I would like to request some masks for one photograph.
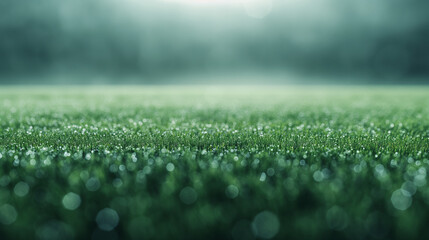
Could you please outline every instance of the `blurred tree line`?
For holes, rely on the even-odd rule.
[[[427,13],[429,2],[422,0],[401,1],[397,0],[384,0],[375,2],[368,0],[343,1],[339,0],[302,1],[294,0],[284,1],[274,0],[272,12],[263,19],[251,19],[241,8],[234,5],[215,5],[199,6],[156,0],[59,0],[1,0],[0,5],[0,81],[6,82],[10,77],[55,74],[117,76],[139,76],[176,75],[185,73],[243,71],[251,69],[263,72],[278,71],[290,71],[305,75],[370,76],[377,82],[408,82],[410,78],[416,78],[418,82],[427,82],[429,74],[429,18]]]

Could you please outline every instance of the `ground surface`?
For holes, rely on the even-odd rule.
[[[2,239],[238,239],[271,238],[380,239],[429,239],[429,189],[427,183],[429,164],[429,88],[425,87],[217,87],[173,87],[0,87],[0,234]]]

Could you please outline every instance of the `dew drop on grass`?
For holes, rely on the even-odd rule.
[[[137,162],[138,159],[137,158],[135,153],[133,154],[132,154],[131,158],[133,162]]]
[[[5,225],[9,225],[16,221],[18,214],[14,207],[12,205],[8,204],[5,204],[0,207],[0,223],[4,224]]]
[[[141,170],[137,172],[136,177],[136,182],[139,183],[145,183],[146,179],[145,173],[144,170]]]
[[[100,183],[98,179],[94,177],[92,177],[87,180],[85,185],[88,191],[97,191],[100,187]]]
[[[126,170],[126,166],[122,164],[119,166],[119,170],[121,171],[125,171]]]
[[[170,172],[172,172],[175,168],[174,164],[172,163],[168,163],[166,166],[166,170]]]
[[[280,224],[278,219],[276,215],[269,211],[264,211],[256,215],[252,223],[252,229],[255,236],[260,238],[269,239],[273,238],[278,232],[280,227]]]
[[[184,203],[184,204],[189,205],[193,204],[197,199],[198,197],[197,192],[191,187],[186,187],[182,189],[179,195],[180,200]]]
[[[111,231],[112,230],[118,225],[119,221],[119,217],[116,211],[110,208],[105,208],[101,210],[100,210],[97,215],[96,218],[96,222],[98,226],[101,230],[107,231]]]
[[[116,173],[118,170],[118,166],[115,164],[111,164],[109,167],[109,171],[113,173]]]
[[[69,192],[63,197],[62,201],[63,207],[69,210],[73,210],[77,209],[80,205],[81,203],[81,199],[79,195],[75,193],[71,192]]]
[[[317,182],[319,182],[323,181],[324,177],[323,173],[321,171],[317,170],[318,171],[315,171],[313,175],[313,179]]]
[[[19,166],[20,161],[18,160],[20,159],[16,159],[13,161],[13,165],[16,167]]]
[[[26,182],[22,182],[22,181],[16,184],[14,188],[14,192],[17,196],[22,197],[26,196],[28,194],[29,190],[29,186]]]
[[[51,164],[51,160],[48,158],[43,161],[44,165],[49,166]]]
[[[143,171],[144,174],[150,174],[152,170],[150,166],[145,166],[142,171]]]
[[[426,176],[424,175],[418,175],[414,178],[414,182],[415,186],[421,187],[425,186],[427,181],[426,180]]]
[[[122,186],[123,185],[123,181],[119,178],[115,178],[113,181],[113,183],[112,183],[114,187],[118,188]]]
[[[401,189],[397,189],[399,190],[394,191],[391,197],[391,200],[392,204],[396,209],[404,211],[410,207],[412,203],[412,199],[411,196],[405,195],[403,193]]]
[[[415,194],[417,189],[413,182],[407,181],[403,183],[401,187],[401,192],[402,190],[403,195],[411,197],[411,196]]]
[[[234,185],[230,185],[226,188],[225,192],[226,196],[231,199],[233,199],[237,197],[239,193],[239,188]]]
[[[260,176],[259,180],[262,181],[262,182],[266,180],[266,173],[264,172],[262,172]]]

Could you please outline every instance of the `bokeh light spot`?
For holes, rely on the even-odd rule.
[[[80,205],[81,203],[81,199],[79,195],[75,193],[71,192],[69,192],[63,197],[62,201],[63,207],[69,210],[73,210],[77,209]]]
[[[29,190],[30,189],[28,184],[26,182],[22,182],[22,181],[16,184],[14,188],[14,192],[17,196],[22,197],[26,196],[28,194]]]
[[[166,166],[166,170],[170,172],[172,172],[175,168],[174,164],[172,163],[168,163]]]
[[[280,224],[278,219],[276,215],[269,211],[264,211],[255,216],[255,217],[252,223],[252,229],[256,237],[258,237],[266,239],[270,239],[274,237],[278,232],[280,227]]]
[[[182,189],[179,195],[180,200],[185,204],[190,205],[194,203],[197,200],[198,196],[196,191],[191,187],[186,187]]]
[[[233,185],[230,185],[226,188],[225,193],[228,198],[229,198],[233,199],[237,197],[239,193],[239,190],[237,186]]]
[[[0,207],[0,221],[2,224],[9,225],[16,221],[18,214],[13,206],[9,204],[5,204]]]
[[[412,198],[408,194],[406,195],[403,194],[403,190],[402,192],[401,189],[397,189],[399,190],[394,191],[391,197],[391,200],[392,204],[396,209],[404,211],[410,207],[412,203]]]
[[[100,187],[100,183],[98,179],[94,177],[92,177],[88,179],[85,185],[88,191],[97,191]]]
[[[98,227],[102,230],[106,231],[110,231],[112,230],[118,225],[119,221],[119,217],[116,211],[110,208],[105,208],[101,210],[97,213],[96,220]]]

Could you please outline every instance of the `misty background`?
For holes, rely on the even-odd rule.
[[[429,84],[429,1],[425,0],[218,0],[12,0],[0,0],[0,83],[11,84],[18,83],[77,83],[226,83],[235,82],[308,83],[320,82],[349,83],[419,83]]]

